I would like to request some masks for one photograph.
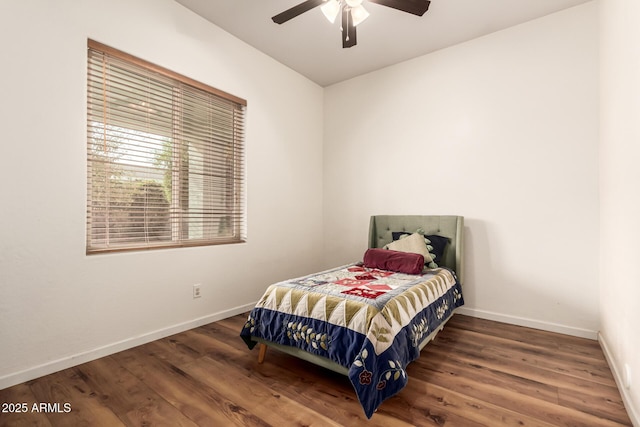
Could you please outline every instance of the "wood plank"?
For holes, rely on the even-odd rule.
[[[443,339],[437,339],[427,346],[428,351],[432,351],[442,357],[453,357],[471,363],[475,363],[518,376],[522,376],[524,372],[528,372],[527,377],[539,382],[555,386],[562,385],[566,388],[594,395],[602,394],[603,390],[619,395],[614,383],[606,385],[596,381],[592,381],[595,375],[591,378],[569,374],[562,369],[554,369],[544,366],[540,366],[521,360],[515,352],[503,352],[497,355],[495,351],[488,350],[484,344],[480,347],[468,343],[469,337],[462,338],[458,331],[450,327],[448,333]],[[549,355],[553,363],[553,356]],[[575,372],[579,372],[576,365]],[[490,342],[491,338],[486,339]]]
[[[594,416],[611,420],[623,425],[627,425],[629,419],[622,399],[615,394],[605,394],[598,396],[589,395],[572,390],[568,390],[563,388],[559,388],[558,393],[559,401],[559,405],[566,408],[573,408],[580,411]]]
[[[411,366],[409,372],[410,378],[416,378],[431,385],[436,385],[451,391],[495,405],[501,408],[505,408],[528,417],[540,418],[549,422],[553,425],[562,425],[581,424],[595,427],[600,426],[619,426],[620,419],[612,420],[606,418],[604,412],[597,416],[566,406],[561,406],[558,401],[557,388],[545,386],[534,382],[527,383],[526,379],[520,377],[500,375],[501,373],[485,369],[481,366],[472,366],[468,364],[462,368],[456,363],[450,363],[440,360],[431,363],[427,362],[418,366]]]
[[[445,426],[610,426],[631,425],[598,342],[458,315],[454,315],[435,341],[425,347],[420,358],[408,366],[409,384],[400,393],[384,402],[370,420],[366,418],[348,378],[271,349],[263,365],[257,362],[257,349],[250,351],[238,335],[247,318],[245,313],[0,391],[0,402],[15,399],[37,402],[70,402],[71,413],[26,413],[19,417],[0,415],[0,425],[40,425],[47,426],[90,425],[107,426],[172,425],[279,426],[300,425],[364,425],[370,427]]]
[[[603,363],[604,360],[602,351],[597,341],[584,338],[571,336],[530,328],[514,325],[506,325],[503,323],[461,315],[455,315],[447,326],[478,332],[486,336],[492,336],[505,338],[514,342],[518,342],[536,345],[542,347],[552,349],[569,353],[575,357],[584,356],[588,357],[595,363]]]
[[[237,350],[229,345],[222,351],[234,353],[234,367],[243,369],[243,375],[257,379],[275,393],[295,400],[305,407],[321,413],[334,420],[348,420],[348,425],[357,425],[363,422],[372,427],[401,426],[416,425],[404,423],[402,418],[394,418],[378,412],[371,420],[367,420],[361,407],[358,402],[349,379],[332,371],[324,369],[305,361],[293,357],[275,350],[271,351],[267,362],[259,365],[254,352],[247,352],[246,345],[244,350]],[[225,342],[219,345],[224,346],[229,343]],[[216,358],[214,353],[209,357]]]
[[[158,340],[151,343],[142,350],[147,352],[149,356],[155,357],[177,366],[190,362],[206,355],[206,352],[201,348],[195,348],[187,343],[185,340],[185,334],[184,333]]]
[[[212,359],[206,356],[184,367],[184,371],[197,378],[205,384],[231,400],[239,402],[246,401],[248,396],[250,396],[251,411],[267,423],[274,425],[333,426],[337,427],[341,424],[290,399],[272,391],[271,389],[255,379],[244,375],[235,370],[228,369],[228,365]]]
[[[418,394],[429,400],[434,407],[438,408],[448,414],[444,417],[445,421],[454,413],[479,425],[488,426],[511,426],[550,427],[554,425],[541,416],[534,417],[525,415],[512,410],[512,408],[506,408],[466,394],[453,391],[447,387],[443,387],[422,381],[410,381],[408,382],[416,385],[406,392]],[[456,423],[450,425],[466,425]]]
[[[419,360],[409,366],[407,370],[409,376],[426,382],[443,383],[438,379],[449,382],[453,385],[461,384],[466,390],[470,390],[478,384],[495,387],[508,394],[518,393],[556,405],[559,403],[558,392],[558,387],[539,382],[526,377],[512,374],[467,361],[453,358],[434,357],[435,353],[424,351]],[[478,397],[478,393],[474,393],[473,397]]]
[[[575,337],[568,337],[558,334],[510,325],[501,332],[496,326],[489,326],[485,325],[488,321],[481,319],[475,319],[472,323],[468,321],[460,321],[461,316],[455,316],[447,326],[463,333],[463,337],[472,337],[477,336],[482,337],[482,345],[488,345],[490,340],[500,340],[500,348],[512,348],[546,357],[552,354],[554,359],[573,361],[580,361],[594,367],[601,367],[609,373],[607,364],[601,349],[596,341]]]
[[[229,425],[262,426],[266,425],[262,420],[251,413],[251,411],[208,387],[201,381],[192,377],[182,370],[166,361],[155,357],[154,353],[150,353],[141,349],[134,349],[111,356],[115,360],[175,407],[179,411],[198,425]]]
[[[76,426],[86,425],[121,426],[125,425],[110,408],[103,403],[98,393],[90,388],[71,368],[31,381],[27,383],[37,400],[44,403],[70,403],[70,412],[64,413],[46,413],[47,417],[52,425],[72,425]]]
[[[239,335],[240,331],[246,323],[248,318],[248,313],[238,315],[223,319],[217,322],[211,323],[207,325],[204,325],[204,330],[214,326],[225,327],[234,331]]]
[[[23,383],[6,389],[0,390],[0,403],[9,405],[13,403],[13,406],[4,408],[7,412],[0,413],[0,427],[9,427],[38,426],[47,427],[51,425],[45,413],[32,411],[34,405],[39,403],[31,390],[27,384]]]
[[[141,381],[111,357],[107,357],[73,368],[90,388],[98,393],[103,403],[112,408],[118,417],[128,425],[162,425],[166,419],[171,419],[174,426],[196,426],[191,420],[167,401],[164,397],[152,389],[149,384]]]
[[[550,348],[536,344],[518,342],[501,337],[483,335],[477,332],[457,329],[461,340],[473,342],[481,339],[483,344],[483,352],[507,358],[518,359],[522,362],[535,366],[561,373],[598,382],[605,385],[615,386],[615,381],[606,363],[594,363],[593,359],[567,353],[554,348]]]

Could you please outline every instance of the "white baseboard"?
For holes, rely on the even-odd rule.
[[[640,427],[640,408],[635,407],[631,396],[628,389],[624,386],[624,382],[621,368],[616,364],[612,354],[605,338],[601,333],[598,333],[598,341],[602,349],[608,364],[611,370],[624,404],[633,426]]]
[[[598,336],[597,331],[588,330],[559,324],[526,318],[470,308],[464,306],[457,309],[458,313],[484,319],[521,326],[569,335],[579,337],[597,340]]]
[[[100,358],[178,333],[224,319],[251,310],[255,305],[255,303],[245,305],[233,308],[165,328],[110,344],[81,353],[49,362],[21,371],[0,377],[0,390],[46,375],[50,374]]]

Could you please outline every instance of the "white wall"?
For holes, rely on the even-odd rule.
[[[326,266],[360,259],[365,249],[369,216],[376,214],[456,214],[465,216],[466,233],[465,288],[466,312],[474,315],[594,338],[599,327],[598,284],[598,60],[597,9],[595,3],[588,3],[329,87],[325,89],[324,206]]]
[[[322,256],[321,211],[322,173],[322,88],[243,43],[170,0],[3,0],[0,4],[0,95],[1,138],[0,145],[0,181],[3,185],[0,206],[0,388],[161,336],[246,310],[256,301],[270,282],[318,270]],[[86,38],[92,38],[248,100],[246,148],[247,152],[248,244],[85,256],[86,145]],[[193,301],[190,288],[201,282],[203,297]]]
[[[628,410],[636,425],[640,425],[640,272],[637,265],[640,258],[640,247],[637,240],[640,235],[640,105],[640,41],[640,2],[633,0],[599,1],[601,44],[601,96],[600,164],[601,218],[600,228],[601,242],[600,307],[602,318],[601,341],[618,382]],[[625,387],[625,364],[629,369],[630,388]]]

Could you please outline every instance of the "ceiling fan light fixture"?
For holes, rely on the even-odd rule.
[[[354,7],[351,10],[351,14],[354,26],[357,26],[369,17],[369,13],[361,4],[360,6]]]
[[[316,7],[320,7],[324,15],[330,23],[334,23],[338,15],[341,14],[341,24],[340,28],[342,35],[342,48],[349,48],[356,45],[356,27],[370,16],[363,6],[365,0],[303,0],[302,2],[272,17],[272,21],[277,24],[282,24]],[[414,15],[421,16],[428,10],[431,0],[367,0],[371,2]]]
[[[328,0],[321,7],[322,12],[330,23],[334,23],[340,11],[341,6],[338,0]]]

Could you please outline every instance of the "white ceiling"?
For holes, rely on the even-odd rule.
[[[303,1],[299,0],[175,0],[181,4],[233,35],[305,76],[322,86],[326,86],[409,59],[416,57],[589,1],[585,0],[432,0],[429,10],[421,17],[365,1],[364,5],[370,13],[369,18],[357,27],[357,45],[347,49],[342,48],[339,18],[333,25],[327,21],[319,8],[313,9],[281,25],[272,22],[271,17]]]

